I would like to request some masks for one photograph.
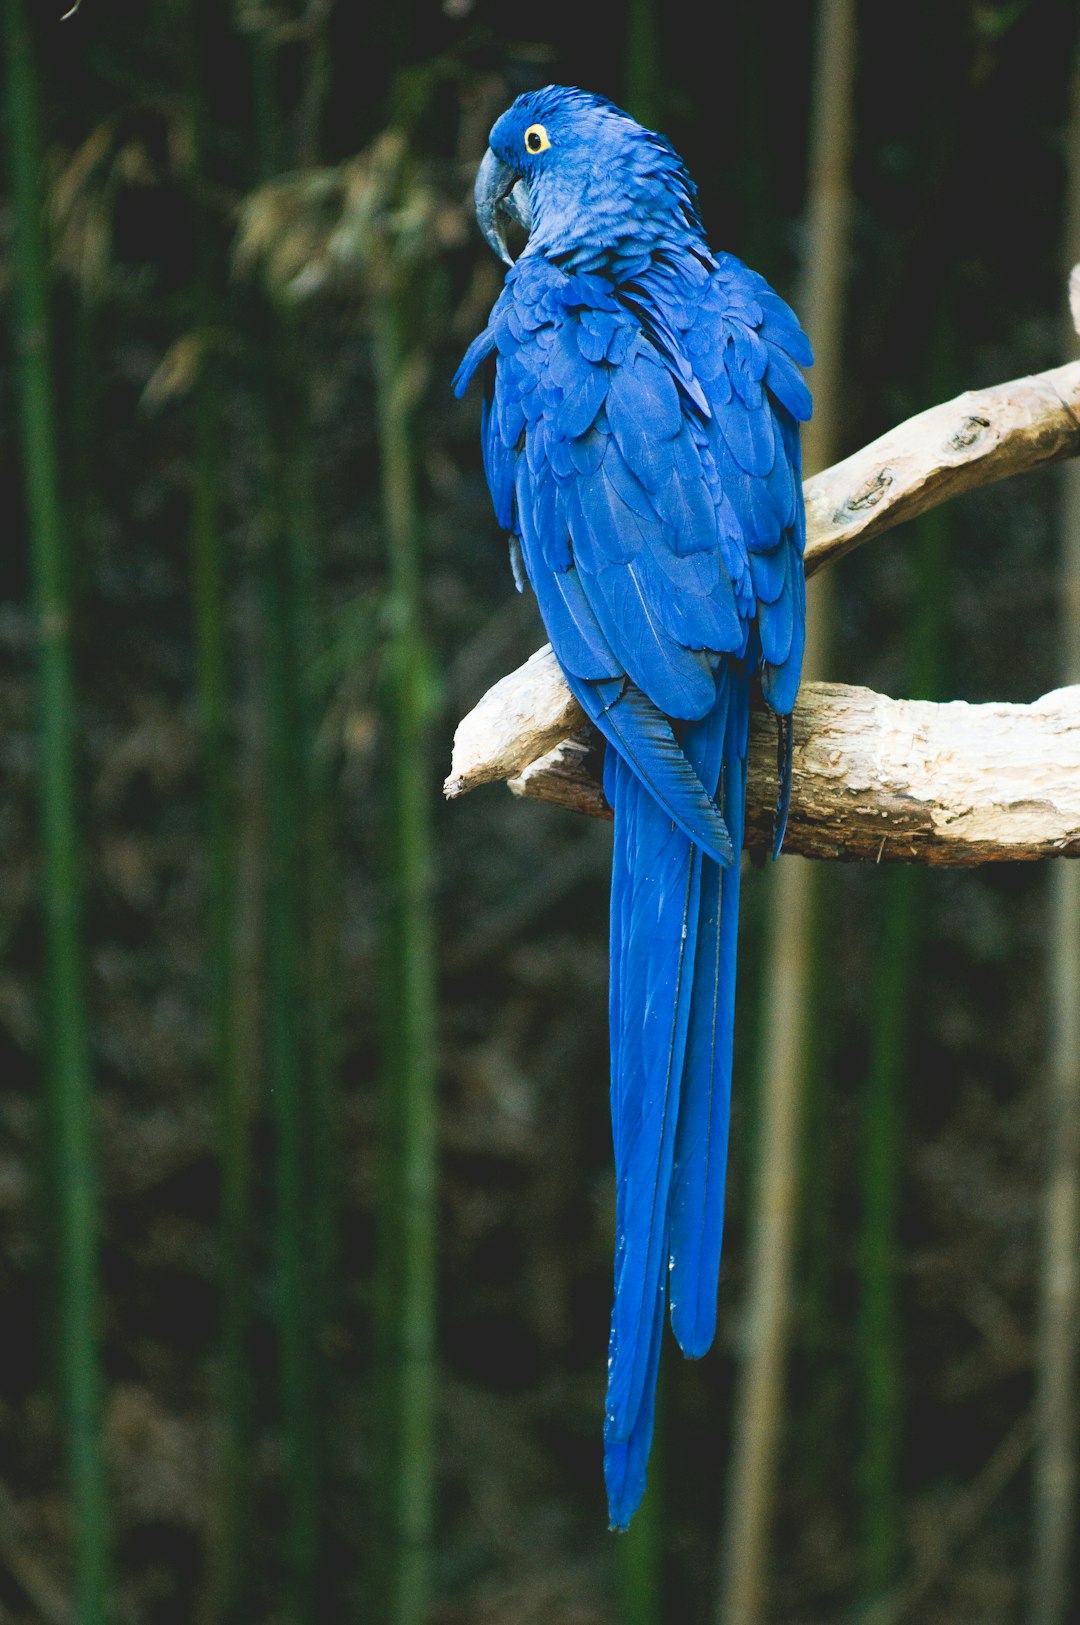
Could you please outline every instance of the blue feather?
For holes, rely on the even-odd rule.
[[[486,400],[482,409],[481,440],[485,471],[494,506],[497,522],[508,531],[513,525],[513,492],[514,460],[501,440],[490,403]]]
[[[739,467],[749,476],[759,477],[767,475],[771,470],[775,452],[774,445],[773,418],[763,398],[751,407],[734,396],[718,416],[720,430]]]
[[[636,686],[623,680],[616,689],[616,681],[592,683],[579,678],[563,665],[569,686],[585,712],[619,755],[630,765],[661,809],[705,852],[721,865],[734,861],[734,851],[724,819],[679,746],[669,721]]]
[[[673,1331],[684,1352],[693,1358],[703,1355],[711,1344],[715,1330],[717,1285],[723,1228],[723,1206],[730,1107],[740,869],[736,864],[723,869],[704,861],[683,1094],[676,1141],[670,1220],[670,1310]],[[728,667],[718,685],[718,705],[710,718],[711,736],[698,726],[699,739],[686,739],[687,752],[703,774],[722,752],[722,807],[737,851],[743,835],[750,681],[746,668]]]
[[[781,590],[772,602],[759,602],[759,631],[763,657],[766,664],[778,668],[784,666],[790,653],[794,624],[794,609],[789,591]],[[785,554],[785,578],[789,577],[789,562]]]
[[[481,362],[487,358],[495,347],[496,340],[493,325],[489,324],[471,343],[452,380],[452,388],[456,396],[460,398],[464,393]]]
[[[788,577],[787,549],[778,545],[770,551],[753,550],[750,554],[750,564],[755,593],[759,602],[774,603],[787,585]]]
[[[765,376],[766,383],[773,396],[799,421],[808,420],[811,410],[811,399],[809,390],[798,368],[788,355],[777,344],[771,347],[770,359]]]
[[[670,456],[664,442],[676,437],[681,421],[678,392],[669,374],[639,350],[623,367],[614,370],[606,404],[608,422],[622,456],[641,484],[650,492],[656,492],[665,485],[671,474]]]
[[[616,1282],[607,1406],[608,1427],[613,1438],[629,1436],[644,1395],[653,1312],[665,1286],[668,1246],[668,1206],[693,979],[692,974],[701,870],[701,852],[664,814],[626,763],[619,763],[616,797],[616,841],[632,839],[626,856],[625,897],[613,897],[613,926],[626,934],[624,942],[612,941],[612,955],[623,959],[618,1007],[611,1005],[612,1027],[619,1030],[620,1073],[612,1079],[619,1129],[614,1151],[621,1212],[616,1244]]]
[[[626,1530],[645,1492],[648,1458],[654,1427],[656,1381],[658,1372],[664,1317],[664,1298],[662,1287],[654,1306],[649,1334],[647,1361],[644,1374],[642,1403],[625,1437],[616,1432],[609,1415],[605,1412],[604,1437],[604,1474],[609,1506],[609,1527],[615,1531]],[[616,1331],[613,1325],[609,1345],[609,1369],[615,1356]]]
[[[670,619],[650,592],[652,573],[645,562],[636,559],[610,565],[583,579],[601,627],[619,655],[629,678],[667,715],[682,718],[699,717],[712,701],[713,685],[709,661],[702,652],[683,646],[670,626]]]

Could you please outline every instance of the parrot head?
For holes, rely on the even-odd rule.
[[[508,224],[513,221],[529,233],[529,248],[560,260],[592,256],[639,239],[656,243],[669,228],[673,235],[700,237],[701,229],[694,202],[695,190],[680,159],[663,137],[647,130],[606,99],[571,87],[552,86],[520,96],[493,126],[474,189],[477,220],[492,249],[508,264],[513,263],[507,241]]]

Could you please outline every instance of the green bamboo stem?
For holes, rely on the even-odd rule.
[[[319,1618],[323,1464],[319,1342],[325,1270],[320,1256],[322,1189],[315,1160],[311,1081],[311,1010],[308,827],[310,812],[310,740],[303,654],[304,578],[297,561],[299,548],[311,545],[311,536],[298,535],[298,492],[306,476],[306,405],[290,363],[287,340],[275,313],[268,310],[263,341],[266,364],[268,500],[264,513],[261,564],[265,671],[266,969],[267,1052],[274,1144],[274,1236],[280,1396],[284,1450],[286,1507],[284,1611],[292,1625],[308,1625]]]
[[[324,1255],[333,1229],[331,1183],[315,1154],[327,1136],[327,1080],[313,1076],[313,1060],[327,1057],[327,988],[316,984],[312,952],[312,835],[329,827],[313,816],[314,725],[311,682],[317,578],[308,470],[308,402],[295,335],[288,313],[267,304],[259,337],[264,367],[268,499],[263,518],[261,561],[265,669],[265,734],[267,1044],[274,1138],[274,1237],[277,1277],[277,1317],[286,1503],[284,1612],[292,1625],[311,1625],[320,1617],[324,1456],[322,1360],[318,1349],[327,1311],[328,1262]],[[274,174],[282,159],[283,137],[278,107],[274,47],[262,29],[253,38],[253,81],[259,178]]]
[[[737,253],[748,265],[763,270],[781,263],[783,252],[783,220],[776,196],[776,183],[771,145],[774,123],[770,97],[762,94],[762,87],[769,83],[776,18],[755,0],[735,0],[728,6],[725,26],[730,32],[729,52],[740,65],[736,83],[732,88],[737,99],[728,109],[729,118],[735,120],[739,141],[738,159],[729,176],[742,205],[742,228]]]
[[[391,756],[387,789],[386,945],[384,995],[387,1046],[384,1088],[386,1138],[380,1212],[380,1367],[384,1400],[384,1453],[379,1491],[384,1529],[380,1617],[392,1625],[421,1625],[427,1616],[430,1582],[434,1464],[435,1362],[436,1093],[434,947],[431,909],[430,775],[428,757],[429,670],[422,620],[422,583],[412,415],[422,376],[405,340],[404,296],[389,246],[373,277],[372,333],[383,508],[389,576],[388,723]]]
[[[927,875],[919,866],[894,865],[882,875],[883,928],[872,1000],[871,1041],[864,1103],[861,1157],[861,1214],[858,1258],[860,1275],[858,1328],[863,1410],[859,1479],[861,1508],[862,1582],[864,1602],[871,1607],[896,1582],[901,1546],[899,1462],[902,1427],[901,1341],[896,1289],[901,1171],[903,1166],[902,1092],[910,1068],[910,1036],[916,1004]],[[935,699],[941,692],[944,607],[949,601],[947,556],[948,510],[938,508],[917,520],[915,554],[917,585],[909,654],[907,691],[912,698]],[[949,371],[940,358],[949,337],[943,317],[937,326],[930,398],[936,400],[949,394]]]
[[[860,1218],[857,1254],[859,1277],[857,1339],[862,1418],[857,1480],[860,1509],[860,1583],[864,1617],[871,1622],[898,1579],[902,1542],[900,1459],[902,1432],[902,1337],[896,1290],[901,1176],[904,1162],[903,1099],[918,1004],[920,951],[928,887],[927,871],[916,866],[891,866],[881,877],[882,934],[871,1000],[870,1047],[863,1107],[860,1165]],[[936,508],[919,519],[915,527],[915,592],[908,640],[906,693],[913,698],[936,700],[943,691],[942,656],[948,593],[948,509]],[[938,35],[928,87],[926,187],[931,219],[947,207],[956,151],[955,101],[946,48],[956,26],[931,8]],[[955,391],[952,311],[939,277],[935,313],[927,340],[925,395],[931,402],[947,398]]]
[[[339,1018],[341,920],[335,856],[336,806],[327,753],[319,746],[327,694],[318,676],[320,649],[325,645],[319,606],[320,578],[319,523],[312,485],[312,464],[305,445],[294,462],[290,490],[290,536],[304,759],[305,822],[301,833],[306,915],[304,928],[306,945],[305,999],[308,1031],[308,1055],[306,1085],[307,1145],[308,1266],[311,1279],[314,1336],[321,1344],[334,1314],[337,1281],[340,1186],[340,1107],[338,1081],[341,1053]],[[289,345],[293,378],[301,374],[299,334],[292,333]],[[306,419],[308,402],[305,389],[303,406]]]
[[[900,1436],[899,1329],[895,1290],[901,1144],[900,1088],[908,1065],[908,1021],[911,1009],[922,886],[922,874],[897,865],[882,876],[883,927],[872,1002],[871,1047],[867,1071],[860,1159],[861,1216],[858,1258],[860,1277],[858,1313],[859,1357],[862,1397],[862,1441],[859,1468],[862,1586],[866,1604],[881,1596],[895,1579],[899,1552],[897,1469]]]
[[[665,1616],[663,1602],[663,1552],[667,1426],[666,1419],[671,1366],[661,1372],[657,1393],[654,1439],[650,1457],[649,1480],[644,1498],[628,1530],[618,1537],[616,1548],[618,1615],[619,1625],[659,1625]]]
[[[236,891],[238,859],[231,743],[227,614],[228,598],[222,535],[223,419],[219,360],[212,337],[221,320],[218,256],[209,212],[198,194],[193,201],[194,278],[191,318],[202,349],[194,388],[190,538],[195,690],[203,774],[204,820],[208,865],[210,1013],[220,1175],[220,1436],[214,1516],[211,1522],[209,1618],[224,1623],[240,1619],[246,1590],[250,1524],[251,1381],[247,1344],[250,1317],[251,1235],[250,1083],[242,1061]],[[205,91],[206,35],[210,19],[204,0],[189,0],[186,18],[187,91],[195,189],[201,194],[207,188],[209,115]]]
[[[815,864],[782,857],[771,880],[771,910],[765,955],[761,1117],[750,1244],[752,1262],[747,1338],[742,1352],[733,1422],[733,1439],[715,1615],[717,1625],[758,1625],[767,1607],[770,1533],[781,1441],[785,1365],[792,1310],[792,1279],[798,1197],[800,1113],[809,1085],[811,1057],[817,1052],[812,995],[817,955],[820,872]],[[855,0],[821,0],[814,69],[808,211],[808,254],[800,310],[815,348],[814,418],[803,434],[804,464],[810,473],[832,461],[840,413],[841,343],[851,206],[850,177],[855,49]],[[825,572],[809,592],[804,677],[821,677],[828,661],[832,592]]]
[[[309,1258],[310,1178],[310,1120],[307,1108],[306,939],[304,832],[307,802],[301,676],[297,656],[296,585],[290,541],[289,488],[294,474],[290,424],[278,420],[274,436],[275,471],[264,563],[264,615],[267,669],[268,892],[267,897],[268,1052],[275,1144],[274,1176],[278,1322],[288,1510],[285,1549],[287,1574],[286,1617],[299,1623],[316,1620],[316,1586],[320,1557],[320,1463],[314,1281]]]
[[[860,1217],[857,1253],[859,1280],[857,1339],[862,1418],[857,1481],[860,1509],[860,1576],[863,1616],[869,1623],[878,1618],[897,1581],[902,1552],[900,1458],[903,1429],[902,1330],[897,1300],[898,1230],[904,1150],[903,1098],[911,1060],[910,1034],[917,1027],[921,946],[930,876],[923,867],[903,865],[889,867],[881,878],[882,933],[871,1001],[870,1047],[863,1107],[860,1165]],[[915,593],[909,624],[906,694],[931,701],[942,695],[946,613],[950,601],[948,555],[949,509],[936,507],[915,523]],[[930,68],[926,85],[924,186],[928,205],[928,239],[947,209],[962,159],[955,100],[955,51],[962,48],[962,27],[954,16],[933,5],[926,8]],[[934,315],[927,338],[924,396],[932,402],[950,397],[956,386],[953,352],[955,324],[949,294],[937,277]]]
[[[806,1039],[805,1090],[800,1131],[798,1243],[796,1256],[798,1316],[798,1357],[807,1391],[802,1405],[792,1416],[791,1441],[804,1495],[826,1495],[837,1466],[837,1452],[843,1453],[842,1419],[846,1413],[845,1376],[840,1367],[835,1282],[838,1235],[836,1196],[835,1123],[838,1103],[830,1050],[831,1024],[826,1016],[811,1021]],[[811,1010],[826,1013],[835,994],[827,955],[819,947],[832,939],[841,903],[827,877],[814,898],[815,961],[807,986]]]
[[[1076,966],[1080,945],[1080,869],[1058,862],[1049,876],[1047,1115],[1048,1137],[1045,1172],[1040,1309],[1036,1364],[1036,1436],[1033,1475],[1032,1549],[1027,1618],[1029,1625],[1061,1625],[1076,1614],[1075,1568],[1078,1434],[1080,1430],[1077,1360],[1078,1328],[1080,1324],[1080,990]],[[1060,565],[1060,673],[1062,683],[1080,682],[1080,469],[1072,462],[1062,469]],[[1070,268],[1080,259],[1080,44],[1073,65],[1066,144],[1066,183],[1063,258]],[[1065,328],[1066,353],[1076,352],[1076,306]]]
[[[54,398],[51,375],[47,252],[41,212],[43,155],[30,31],[24,0],[4,0],[9,151],[16,226],[14,271],[19,375],[19,419],[38,636],[40,707],[42,885],[45,902],[45,996],[40,1029],[48,1035],[47,1090],[55,1190],[50,1193],[57,1239],[58,1363],[67,1431],[69,1482],[75,1558],[75,1596],[81,1625],[105,1625],[110,1613],[106,1483],[103,1457],[98,1278],[99,1207],[94,1153],[92,1084],[85,998],[75,781],[75,706],[70,639],[71,604],[66,564]]]
[[[626,107],[635,119],[647,127],[654,128],[660,122],[659,91],[660,78],[659,33],[654,0],[629,0],[627,11],[627,28],[625,54]]]
[[[1036,1443],[1033,1470],[1032,1560],[1027,1618],[1029,1625],[1064,1625],[1076,1616],[1073,1564],[1076,1541],[1076,1445],[1080,1407],[1076,1391],[1077,1325],[1080,1314],[1080,1067],[1080,997],[1077,990],[1077,958],[1080,941],[1080,873],[1059,862],[1051,881],[1049,958],[1048,1131],[1043,1221],[1041,1298],[1036,1369]],[[1080,510],[1080,483],[1070,468],[1070,528],[1078,529],[1075,513]],[[1077,560],[1063,561],[1072,576],[1071,597],[1076,604]],[[1080,681],[1080,669],[1074,664],[1067,676]]]
[[[301,1061],[295,1102],[278,1102],[292,1117],[279,1123],[278,1154],[288,1162],[278,1181],[282,1280],[294,1279],[295,1312],[283,1330],[288,1428],[297,1469],[293,1500],[296,1564],[313,1607],[317,1604],[316,1579],[321,1559],[321,1517],[326,1464],[325,1389],[322,1350],[333,1311],[337,1231],[339,1117],[336,1085],[339,1045],[336,1023],[339,912],[335,893],[333,851],[334,820],[330,784],[318,743],[324,695],[316,679],[319,645],[319,571],[318,524],[311,480],[309,409],[299,326],[284,312],[278,312],[276,342],[281,400],[292,405],[277,428],[285,534],[283,554],[272,568],[276,589],[286,587],[289,605],[278,603],[283,678],[292,686],[288,707],[275,705],[275,714],[289,731],[275,740],[279,765],[294,772],[296,813],[288,831],[282,826],[278,842],[271,813],[271,851],[292,863],[294,873],[282,923],[298,951],[287,972],[294,1004],[293,1062]],[[271,786],[277,773],[271,760]]]

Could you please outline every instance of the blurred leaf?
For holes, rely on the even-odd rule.
[[[139,411],[150,413],[157,411],[168,402],[187,395],[196,383],[207,347],[207,335],[193,332],[182,335],[168,349],[146,384],[139,401]]]
[[[1002,38],[1016,23],[1028,8],[1030,0],[1007,0],[1004,4],[977,3],[973,6],[972,17],[976,32],[983,40],[996,40]]]
[[[141,134],[132,132],[130,119],[119,114],[98,124],[78,147],[56,162],[50,183],[48,210],[56,261],[89,297],[100,297],[107,287],[111,263],[113,224],[118,194],[127,187],[147,188],[160,183],[161,172]]]
[[[298,301],[324,291],[359,291],[407,266],[432,257],[453,229],[449,213],[407,156],[404,135],[388,129],[358,158],[339,166],[282,177],[256,189],[242,204],[233,256],[235,271],[245,277],[260,271],[270,294],[288,301]]]

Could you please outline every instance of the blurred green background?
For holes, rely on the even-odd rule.
[[[693,1366],[668,1347],[650,1495],[630,1537],[606,1534],[599,1454],[614,1206],[606,1095],[606,827],[489,789],[447,807],[439,794],[455,720],[543,639],[534,605],[515,594],[480,469],[477,397],[453,401],[448,379],[498,291],[500,272],[471,223],[471,182],[493,120],[517,91],[555,80],[606,93],[670,135],[696,179],[710,241],[750,260],[827,336],[818,449],[838,457],[937,399],[1071,359],[1064,272],[1080,251],[1080,15],[1069,0],[915,0],[907,6],[726,0],[703,14],[655,0],[513,8],[479,0],[82,1],[3,0],[4,189],[0,236],[0,1621],[223,1625],[371,1620],[396,1625],[597,1625],[1065,1621],[1080,1616],[1074,1549],[1075,1236],[1042,1220],[1052,1176],[1074,1191],[1078,904],[1057,864],[946,872],[817,867],[801,990],[800,1123],[784,1384],[766,1396],[779,1430],[740,1617],[731,1610],[733,1420],[755,1304],[750,1262],[774,953],[777,875],[754,874],[745,895],[732,1166],[717,1348]],[[992,487],[864,549],[834,571],[823,674],[898,695],[1027,701],[1075,676],[1059,581],[1080,496],[1050,472]],[[1041,1281],[1066,1284],[1055,1320]]]

